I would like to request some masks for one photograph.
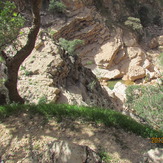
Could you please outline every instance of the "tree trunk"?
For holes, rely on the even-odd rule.
[[[22,97],[20,97],[20,96],[17,89],[18,71],[20,66],[23,62],[31,53],[35,45],[35,43],[40,26],[40,13],[39,15],[41,4],[41,0],[30,0],[32,6],[33,18],[33,24],[28,35],[27,42],[25,46],[17,52],[15,56],[11,57],[8,55],[3,51],[1,52],[1,56],[5,59],[7,68],[7,79],[5,83],[6,88],[8,89],[9,97],[10,102],[23,103],[24,103],[24,101]]]
[[[19,67],[15,62],[13,66],[13,63],[11,63],[7,65],[8,72],[7,73],[7,79],[5,83],[5,85],[8,90],[10,102],[23,103],[24,103],[24,99],[19,95],[17,88],[18,74]]]

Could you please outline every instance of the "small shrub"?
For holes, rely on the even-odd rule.
[[[83,44],[83,40],[77,39],[75,39],[71,41],[69,41],[63,38],[60,38],[59,41],[60,46],[67,51],[69,55],[74,55],[75,54],[75,50],[79,45]]]
[[[131,17],[127,17],[129,18],[125,21],[125,25],[130,27],[134,30],[142,30],[143,27],[139,18]]]
[[[33,72],[31,71],[25,70],[24,73],[25,76],[29,76],[33,74]]]
[[[90,65],[91,65],[95,62],[92,61],[89,61],[85,64]]]
[[[51,0],[49,6],[49,11],[54,14],[57,13],[64,13],[66,9],[66,6],[61,2],[55,0]]]
[[[110,157],[104,149],[100,149],[98,153],[99,157],[100,155],[101,160],[105,162],[106,163],[110,163],[112,159],[111,156]]]

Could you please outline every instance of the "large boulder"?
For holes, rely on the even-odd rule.
[[[47,146],[47,149],[43,155],[42,159],[40,161],[43,163],[47,162],[50,163],[87,163],[85,162],[94,163],[101,163],[103,162],[97,153],[91,149],[87,146],[82,146],[72,143],[64,141],[55,141],[51,143]]]

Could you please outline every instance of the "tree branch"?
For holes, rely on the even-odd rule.
[[[33,20],[33,24],[28,35],[27,43],[26,44],[23,48],[19,50],[13,58],[13,62],[15,62],[19,64],[21,64],[31,53],[35,45],[36,40],[38,32],[39,32],[40,24],[40,12],[41,0],[30,0],[32,5]]]

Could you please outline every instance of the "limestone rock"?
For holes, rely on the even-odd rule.
[[[138,79],[142,79],[141,78],[145,77],[145,72],[144,68],[143,68],[140,66],[134,66],[130,67],[130,68],[128,72],[129,80],[134,81]]]
[[[81,163],[85,162],[94,163],[101,163],[103,162],[96,152],[95,152],[88,147],[86,146],[82,146],[72,143],[64,141],[55,141],[49,144],[48,145],[47,149],[43,155],[42,159],[40,160],[39,161],[43,163],[45,162],[52,163],[56,163],[54,162],[61,163]]]
[[[117,69],[109,70],[97,68],[92,71],[98,78],[108,79],[106,80],[108,80],[122,77],[122,76],[121,72]]]
[[[145,153],[143,157],[143,162],[146,163],[144,162],[153,163],[162,163],[163,161],[163,148],[154,148],[156,149],[152,149]]]
[[[115,40],[111,40],[105,44],[101,46],[101,52],[96,55],[95,57],[95,61],[97,65],[102,66],[104,68],[108,68],[112,65],[113,61],[120,50],[122,46],[122,43],[120,39],[119,40],[119,36],[118,36],[113,39]]]
[[[127,87],[125,86],[126,85],[120,82],[117,82],[114,87],[113,91],[116,97],[123,103],[125,102],[126,98],[126,93],[125,92]]]

